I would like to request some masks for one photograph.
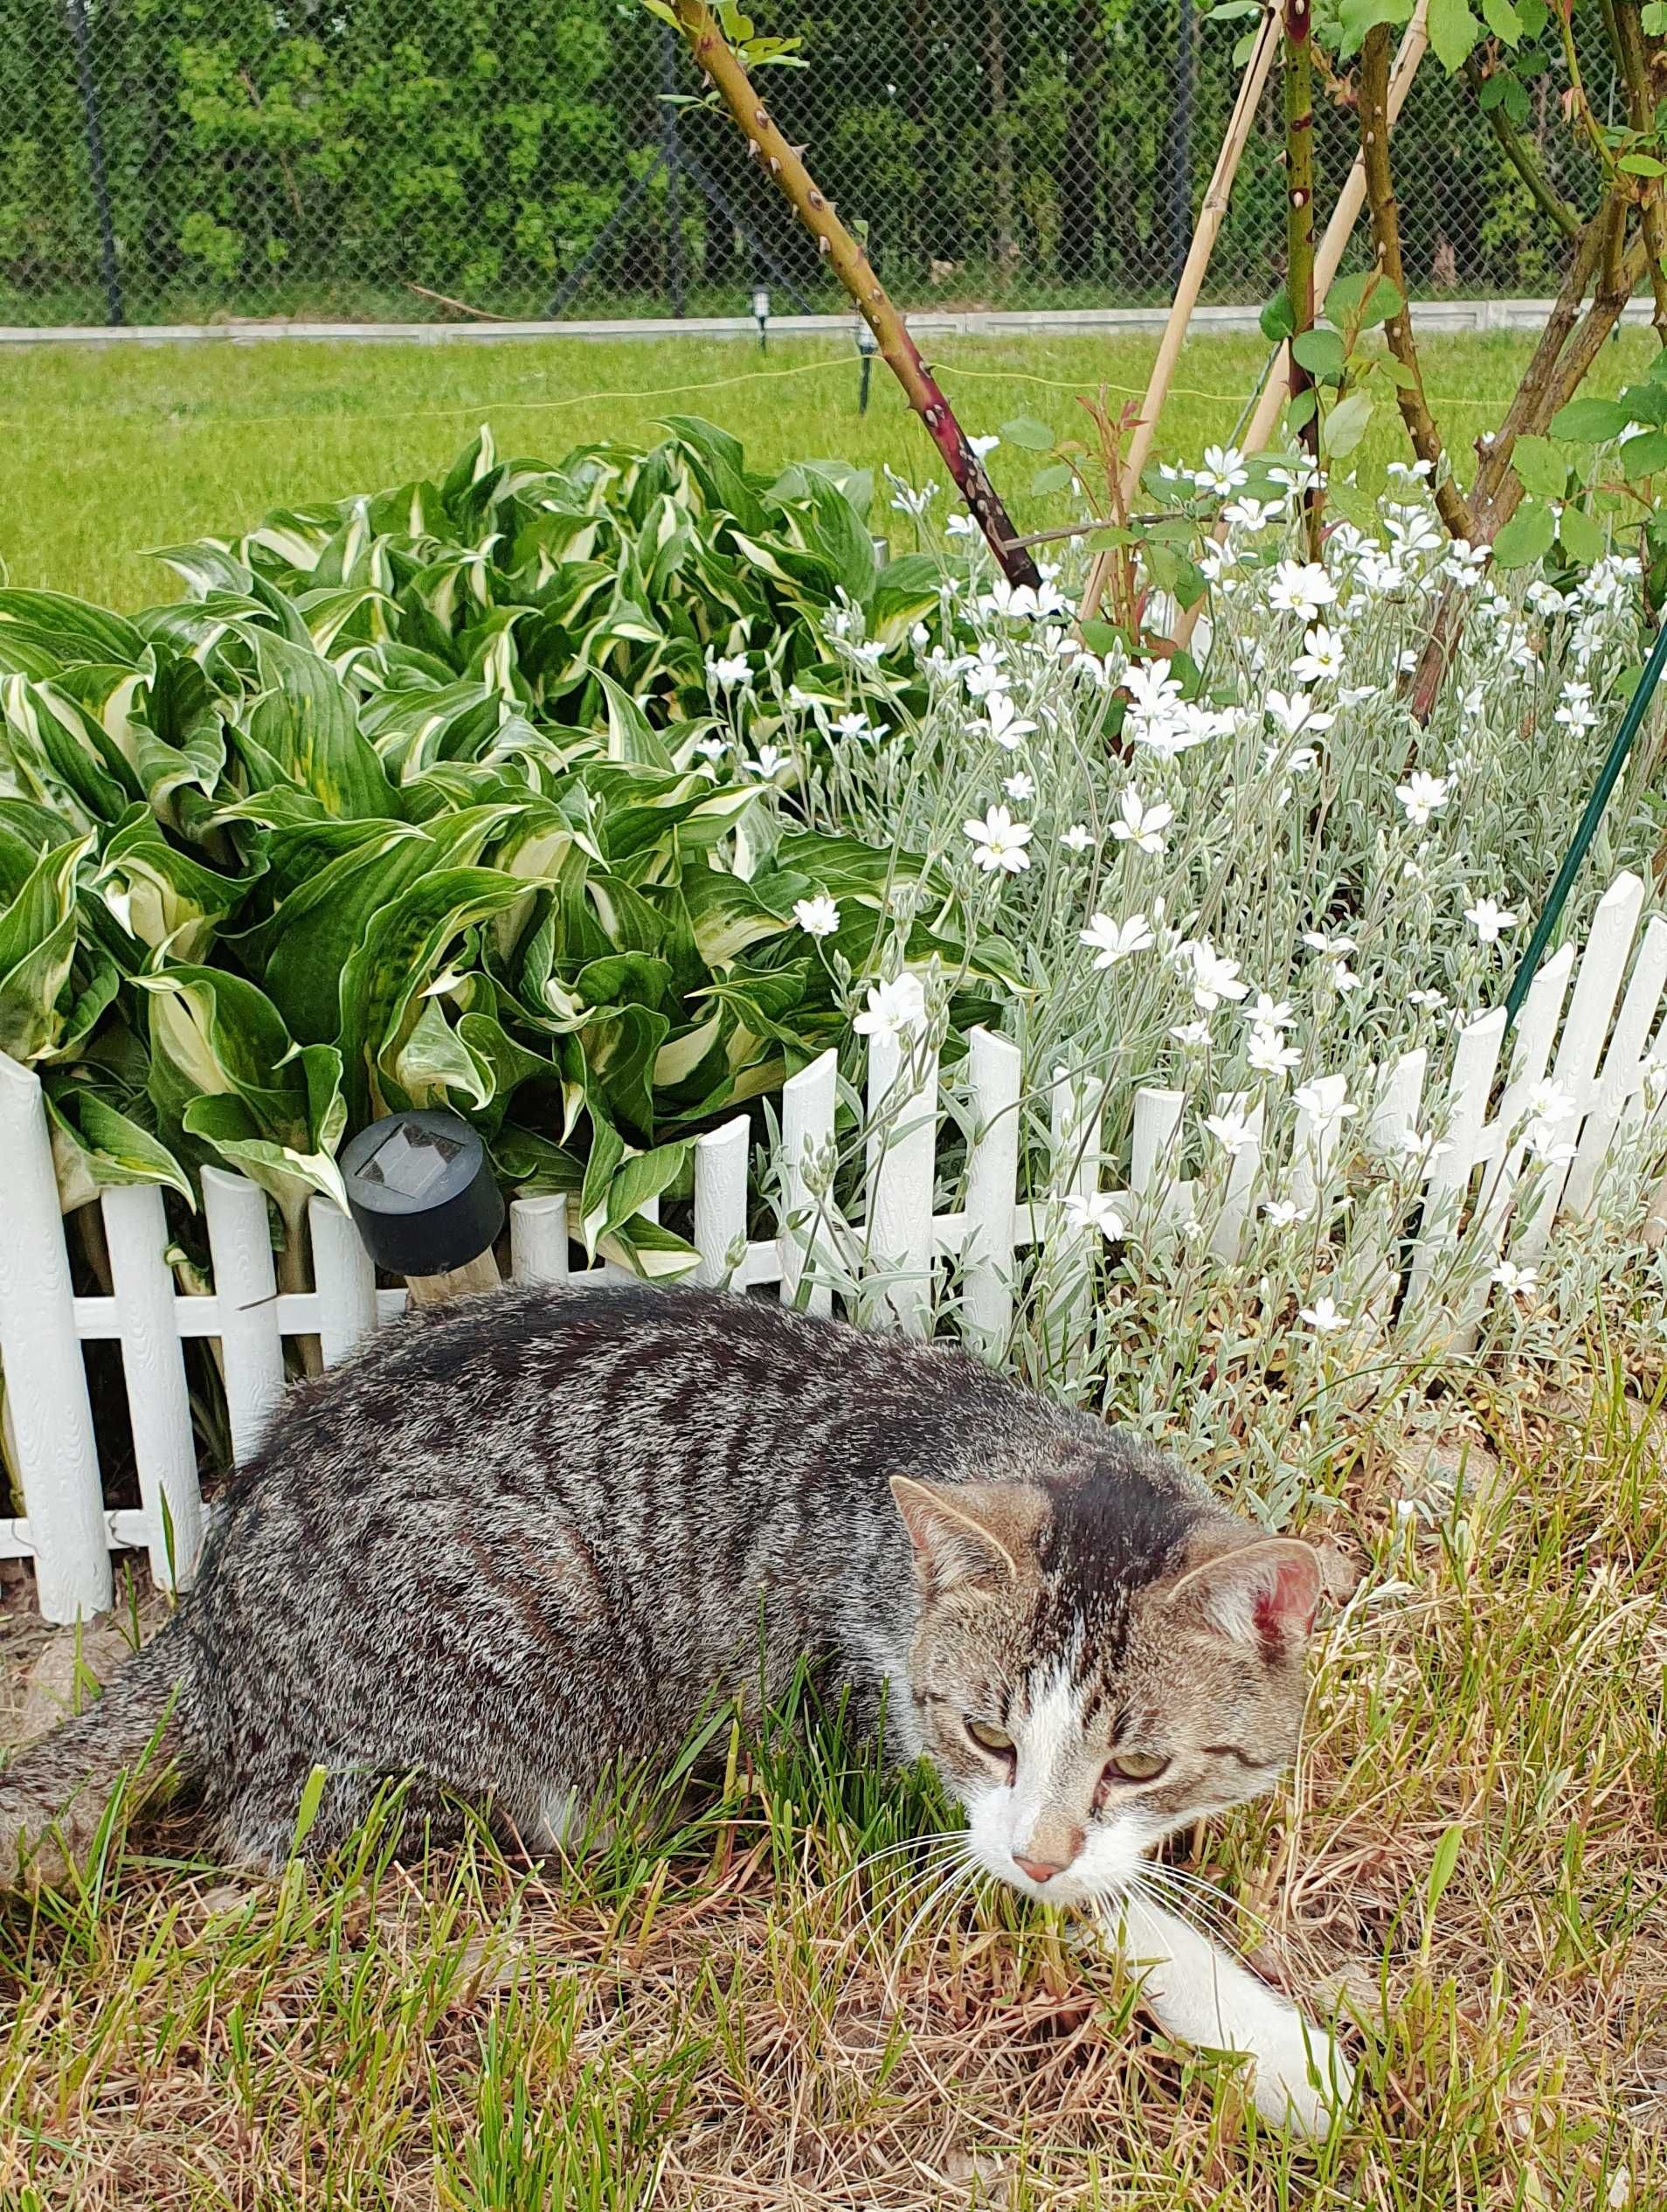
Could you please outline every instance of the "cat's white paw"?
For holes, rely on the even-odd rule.
[[[1348,2110],[1354,2086],[1355,2070],[1333,2035],[1292,2008],[1281,2005],[1278,2016],[1262,2023],[1254,2043],[1254,2099],[1258,2114],[1276,2126],[1289,2126],[1313,2140],[1324,2140]]]

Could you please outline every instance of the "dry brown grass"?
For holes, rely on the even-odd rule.
[[[0,2060],[0,2204],[86,2208],[785,2207],[1137,2206],[1170,2212],[1320,2206],[1515,2208],[1667,2205],[1667,1620],[1659,1596],[1667,1509],[1652,1425],[1615,1400],[1445,1432],[1439,1450],[1372,1448],[1350,1476],[1328,1526],[1364,1576],[1337,1611],[1316,1675],[1307,1752],[1290,1791],[1192,1842],[1191,1862],[1243,1904],[1237,1933],[1264,1970],[1312,2002],[1345,1988],[1364,2079],[1357,2121],[1333,2146],[1304,2152],[1256,2127],[1228,2063],[1159,2046],[1115,1967],[998,1896],[932,1918],[903,1946],[923,1891],[892,1858],[850,1880],[861,1853],[930,1823],[927,1800],[845,1762],[771,1754],[693,1825],[613,1845],[576,1867],[526,1867],[481,1843],[417,1869],[387,1864],[373,1838],[328,1881],[228,1879],[190,1863],[186,1835],[151,1836],[148,1858],[118,1844],[81,1896],[6,1908],[0,1945],[9,2023]],[[1431,1867],[1455,1830],[1451,1877],[1432,1899]],[[13,1604],[8,1635],[25,1660],[30,1635]]]

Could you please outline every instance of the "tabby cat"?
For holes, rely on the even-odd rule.
[[[717,1692],[754,1710],[783,1693],[803,1657],[903,1763],[928,1756],[965,1812],[971,1854],[1026,1896],[1106,1912],[1147,1973],[1146,1998],[1172,2033],[1253,2055],[1262,2110],[1322,2131],[1349,2088],[1349,2067],[1328,2036],[1139,1889],[1143,1856],[1172,1831],[1268,1789],[1293,1755],[1304,1698],[1304,1652],[1320,1587],[1312,1551],[1233,1517],[1168,1459],[1089,1415],[1060,1410],[953,1350],[804,1317],[747,1296],[623,1288],[508,1290],[409,1317],[323,1379],[299,1385],[217,1512],[193,1591],[87,1714],[67,1722],[0,1781],[0,1850],[40,1876],[86,1840],[117,1774],[151,1747],[200,1791],[216,1849],[234,1861],[272,1868],[287,1857],[310,1770],[329,1770],[307,1851],[339,1846],[391,1777],[412,1777],[407,1804],[441,1830],[471,1801],[526,1843],[558,1845],[615,1765],[664,1759]]]

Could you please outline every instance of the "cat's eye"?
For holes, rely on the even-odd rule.
[[[1014,1751],[1013,1740],[1008,1733],[994,1724],[970,1718],[965,1723],[968,1735],[977,1745],[993,1755],[1010,1756]]]
[[[1107,1780],[1134,1783],[1146,1783],[1156,1780],[1166,1772],[1171,1762],[1167,1756],[1152,1752],[1131,1752],[1115,1753],[1107,1762],[1104,1773]]]

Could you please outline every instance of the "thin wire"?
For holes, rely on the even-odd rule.
[[[3,419],[3,428],[25,431],[43,421],[73,417],[77,422],[137,420],[158,428],[228,432],[303,421],[314,425],[411,422],[454,416],[481,417],[509,411],[551,411],[667,398],[686,398],[761,382],[819,375],[854,366],[854,356],[842,352],[838,356],[785,368],[757,370],[698,383],[582,392],[553,398],[482,398],[460,404],[373,412],[342,410],[331,414],[308,408],[259,416],[190,417],[169,422],[164,402],[157,410],[92,410],[81,407],[34,410],[30,418]],[[935,347],[944,364],[958,378],[1035,387],[1077,394],[1085,389],[1084,379],[1055,379],[1017,370],[975,368]],[[1244,394],[1172,385],[1170,397],[1241,408]],[[1449,407],[1496,409],[1498,400],[1431,392],[1432,402]],[[1090,381],[1119,396],[1141,398],[1145,390],[1103,379]]]

